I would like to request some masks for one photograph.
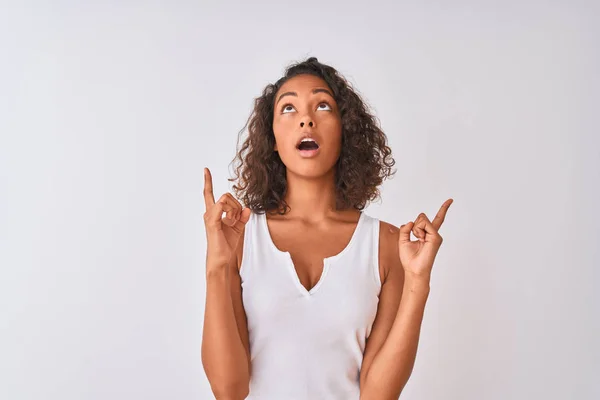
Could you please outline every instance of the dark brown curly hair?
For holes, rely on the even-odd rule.
[[[342,127],[342,140],[340,156],[336,164],[336,209],[343,210],[350,208],[362,210],[369,201],[376,200],[380,195],[378,187],[384,179],[391,177],[396,171],[391,169],[395,162],[387,145],[387,138],[380,128],[377,118],[370,113],[367,106],[348,81],[332,67],[319,62],[314,56],[303,61],[287,66],[283,77],[274,84],[267,84],[260,97],[255,98],[253,111],[238,136],[238,146],[239,150],[230,165],[237,161],[234,171],[235,177],[227,180],[238,183],[232,186],[236,196],[245,206],[258,213],[273,212],[283,215],[289,211],[289,206],[284,199],[287,187],[286,168],[279,156],[278,152],[274,151],[275,139],[273,131],[274,106],[276,93],[285,82],[295,76],[302,74],[311,74],[323,79],[332,91],[340,111]],[[239,149],[241,135],[248,127],[248,136]]]

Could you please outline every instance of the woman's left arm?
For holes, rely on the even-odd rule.
[[[367,344],[360,376],[360,400],[376,400],[392,399],[397,400],[412,372],[414,366],[424,311],[430,288],[429,283],[434,260],[443,240],[438,231],[444,220],[448,208],[453,200],[449,199],[442,206],[432,223],[423,212],[415,220],[404,225],[392,235],[398,237],[397,246],[389,246],[387,259],[390,264],[388,275],[382,287],[377,317]],[[393,308],[397,303],[398,291],[401,295],[399,307]],[[417,241],[410,241],[411,230],[417,238]]]
[[[363,377],[360,389],[360,400],[383,399],[392,399],[397,400],[412,372],[415,361],[425,305],[429,291],[429,283],[419,279],[405,278],[402,290],[402,297],[390,330],[380,349],[369,364],[364,363],[361,373]],[[372,342],[368,344],[374,345],[376,343]]]

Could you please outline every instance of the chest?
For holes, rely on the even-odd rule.
[[[349,244],[357,227],[357,223],[339,223],[320,226],[310,226],[300,223],[286,221],[268,220],[267,225],[271,240],[279,250],[289,253],[297,276],[303,286],[309,290],[317,284],[322,275],[324,264],[324,259],[334,256],[342,252]]]

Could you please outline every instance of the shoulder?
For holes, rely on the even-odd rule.
[[[389,272],[393,269],[402,268],[400,262],[398,249],[399,231],[399,227],[386,221],[379,220],[379,259],[381,280],[383,284],[389,276]]]
[[[249,219],[243,227],[235,249],[236,263],[239,272],[242,263],[244,252],[244,243],[246,239],[247,232],[250,230],[250,232],[256,232],[256,228],[249,225],[258,224],[258,222],[260,217],[259,213],[255,211],[251,211]]]

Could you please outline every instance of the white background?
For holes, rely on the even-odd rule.
[[[203,222],[202,167],[212,169],[217,197],[231,188],[229,163],[235,155],[237,136],[265,84],[278,80],[287,64],[313,55],[338,69],[354,84],[379,118],[397,162],[397,175],[382,186],[382,200],[365,209],[368,214],[400,226],[423,211],[432,217],[446,198],[455,198],[441,232],[445,240],[436,260],[415,369],[401,398],[411,400],[600,399],[600,296],[599,211],[600,155],[598,133],[600,50],[599,5],[564,1],[361,2],[355,6],[342,1],[245,3],[155,2],[3,2],[0,18],[0,398],[13,400],[212,399],[200,358],[205,289],[204,266],[206,246]]]

